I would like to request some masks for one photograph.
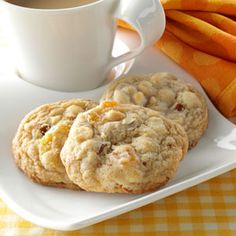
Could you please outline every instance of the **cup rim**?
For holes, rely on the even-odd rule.
[[[65,8],[55,8],[51,9],[37,8],[33,8],[21,6],[7,1],[5,0],[0,0],[1,3],[4,4],[9,5],[11,7],[26,11],[31,11],[44,13],[55,12],[59,12],[70,11],[83,9],[94,5],[97,5],[106,0],[97,0],[94,2],[93,2],[86,4],[78,6]]]

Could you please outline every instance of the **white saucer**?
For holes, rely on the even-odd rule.
[[[209,128],[197,147],[190,152],[182,163],[175,178],[160,190],[152,193],[140,195],[114,194],[104,194],[84,192],[78,192],[41,186],[30,181],[18,170],[14,162],[11,152],[11,141],[20,121],[26,113],[41,104],[69,98],[88,98],[98,100],[105,87],[102,87],[91,91],[76,93],[67,93],[52,91],[32,85],[16,77],[8,61],[4,58],[0,63],[4,71],[0,71],[0,105],[1,109],[0,122],[0,196],[8,205],[13,210],[27,220],[44,227],[61,230],[72,230],[79,229],[123,213],[152,202],[192,186],[228,171],[236,167],[236,127],[217,112],[217,111],[208,99],[210,118]],[[191,82],[204,93],[196,81],[188,74],[155,48],[148,48],[136,61],[130,73],[148,73],[153,72],[168,71],[187,81]],[[130,34],[122,31],[118,37],[129,44],[135,38]]]

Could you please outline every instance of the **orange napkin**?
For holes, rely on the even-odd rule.
[[[236,116],[236,20],[236,0],[161,0],[163,6],[165,10],[167,21],[165,33],[159,41],[154,44],[173,60],[194,76],[201,84],[213,102],[226,117]],[[119,21],[120,26],[131,29],[125,22]]]

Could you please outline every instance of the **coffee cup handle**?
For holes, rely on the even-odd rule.
[[[109,66],[110,69],[117,65],[134,58],[140,54],[146,47],[153,44],[157,40],[161,37],[164,31],[166,22],[165,19],[165,14],[162,6],[159,0],[120,0],[120,2],[114,16],[116,19],[120,19],[126,22],[132,26],[138,33],[141,39],[141,43],[139,47],[129,52],[117,57],[113,57]]]

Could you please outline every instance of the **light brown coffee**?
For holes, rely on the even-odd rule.
[[[43,9],[58,9],[75,7],[84,5],[98,1],[99,0],[7,0],[7,2],[17,5],[30,8]]]

